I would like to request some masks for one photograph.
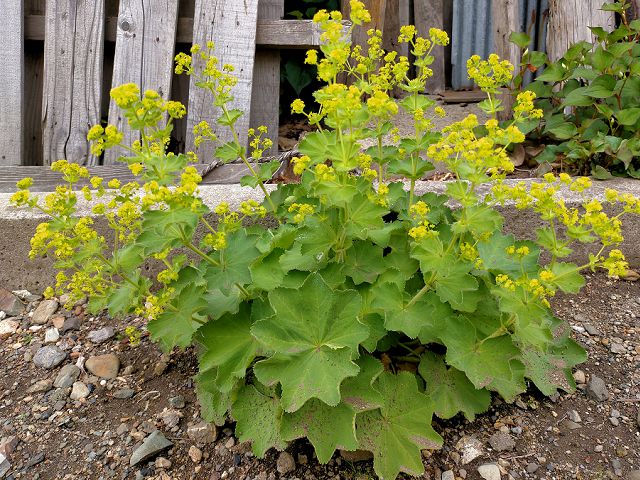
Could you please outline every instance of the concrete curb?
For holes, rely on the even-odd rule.
[[[51,259],[28,260],[29,241],[39,223],[45,220],[45,215],[26,208],[15,208],[9,204],[10,194],[0,193],[0,286],[13,290],[24,288],[38,293],[52,282],[55,274]],[[208,206],[213,207],[225,200],[235,209],[242,201],[253,198],[259,201],[263,198],[261,191],[235,185],[209,185],[201,187],[201,197]],[[534,238],[535,230],[542,223],[529,211],[518,211],[511,205],[506,205],[502,210],[506,220],[504,230],[521,238]],[[622,248],[633,268],[640,267],[640,216],[629,216],[624,219],[624,229],[625,241]],[[595,182],[589,196],[603,200],[605,189],[611,188],[640,197],[640,180],[617,178],[609,181]],[[416,194],[430,192],[443,193],[446,188],[446,182],[427,181],[416,184]],[[568,206],[576,206],[583,200],[582,196],[565,188],[558,194]],[[571,261],[582,261],[592,250],[579,246],[571,257]],[[91,215],[92,202],[88,202],[79,196],[79,215]],[[505,181],[510,185],[523,181],[529,184],[537,180],[510,180]],[[106,227],[100,221],[96,221],[97,229]],[[272,184],[268,189],[276,189]],[[45,191],[37,195],[46,195]]]

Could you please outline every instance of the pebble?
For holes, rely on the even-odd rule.
[[[43,379],[38,381],[37,381],[29,387],[26,391],[26,393],[30,394],[44,392],[49,391],[52,387],[52,381],[49,379]]]
[[[52,385],[57,388],[64,388],[71,387],[78,378],[81,372],[80,368],[75,365],[71,364],[67,364],[61,368],[56,377]]]
[[[83,399],[89,396],[90,392],[89,388],[83,382],[77,381],[73,383],[72,390],[70,396],[71,400],[78,400]]]
[[[21,314],[23,310],[24,306],[20,299],[10,291],[0,288],[0,311],[2,311],[8,316],[15,316]]]
[[[188,427],[187,432],[187,436],[192,440],[198,444],[204,445],[213,443],[216,439],[218,435],[217,429],[214,425],[204,421],[202,421],[194,425]]]
[[[66,353],[59,348],[51,345],[47,345],[40,348],[33,357],[33,361],[35,365],[41,368],[50,369],[54,368],[60,364],[66,357]]]
[[[203,454],[201,450],[195,446],[191,445],[188,451],[188,454],[190,458],[194,463],[199,464],[202,459]]]
[[[630,471],[627,477],[627,480],[640,480],[640,470],[632,470],[634,471]]]
[[[573,430],[580,429],[581,425],[573,421],[568,419],[564,419],[560,424],[561,427],[565,430]]]
[[[132,398],[135,394],[135,390],[127,388],[123,389],[116,390],[113,394],[113,397],[119,399],[127,399]]]
[[[598,453],[602,452],[604,449],[603,445],[597,445],[594,447],[594,451]]]
[[[173,446],[173,443],[167,439],[158,429],[144,439],[142,445],[135,449],[130,458],[129,465],[133,466]]]
[[[65,318],[63,315],[55,315],[50,320],[52,325],[59,330],[64,326]]]
[[[296,466],[295,461],[292,455],[285,451],[284,451],[279,454],[276,464],[277,470],[282,476],[295,470]]]
[[[584,323],[583,325],[586,331],[589,335],[601,337],[602,335],[601,331],[591,324],[589,323]]]
[[[181,395],[180,395],[173,397],[169,398],[169,402],[170,406],[177,409],[181,409],[185,407],[186,405],[185,398]]]
[[[446,470],[448,471],[444,471],[441,476],[441,480],[455,480],[455,476],[453,471],[451,470]]]
[[[567,413],[567,417],[573,422],[577,423],[581,423],[582,421],[581,417],[580,416],[576,410],[572,410]]]
[[[0,478],[4,478],[5,474],[11,469],[11,464],[7,458],[6,457],[6,456],[0,453]]]
[[[79,330],[81,325],[79,318],[75,317],[70,317],[65,319],[63,325],[59,330],[61,334],[64,334],[69,331],[74,330]]]
[[[18,321],[11,319],[7,319],[0,321],[0,339],[13,335],[17,330],[20,325]]]
[[[475,459],[483,454],[483,447],[482,443],[476,438],[472,436],[464,436],[458,441],[456,445],[456,449],[462,453],[462,457],[461,461],[463,465],[465,465],[471,462]]]
[[[58,329],[54,327],[50,327],[52,328],[48,328],[45,332],[44,342],[47,343],[54,343],[58,341],[60,337],[60,335]]]
[[[47,323],[51,317],[57,310],[59,305],[57,300],[49,299],[41,302],[33,313],[31,320],[32,323],[38,325],[43,325]]]
[[[573,375],[574,379],[575,380],[577,384],[585,384],[586,382],[586,376],[584,371],[580,370],[576,370]]]
[[[529,473],[535,473],[540,467],[541,466],[536,463],[531,462],[533,463],[528,463],[526,466],[526,472]]]
[[[115,330],[111,327],[105,327],[98,330],[93,330],[88,333],[87,337],[92,343],[99,344],[103,343],[107,341],[115,336]]]
[[[478,467],[478,472],[483,479],[488,480],[501,480],[501,475],[500,470],[498,466],[494,464],[485,464]]]
[[[172,463],[171,461],[164,457],[158,457],[155,462],[155,468],[160,469],[167,469],[171,467]]]
[[[617,427],[619,424],[620,423],[618,419],[614,417],[610,417],[609,420],[612,425]]]
[[[514,449],[516,445],[514,439],[508,434],[499,432],[492,435],[489,439],[489,443],[494,450],[499,452],[504,451],[509,451]]]
[[[115,378],[117,376],[120,366],[120,359],[114,354],[106,354],[88,358],[85,364],[86,369],[91,373],[99,377],[109,379]]]
[[[597,401],[606,401],[609,397],[609,393],[605,383],[602,379],[594,375],[592,375],[590,380],[587,385],[587,392],[590,397]]]
[[[624,345],[620,343],[615,342],[613,343],[612,343],[610,347],[610,351],[615,354],[625,354],[627,351]]]
[[[167,428],[172,428],[178,425],[182,417],[182,413],[174,409],[169,409],[165,408],[162,412],[158,414],[158,418],[162,421]]]

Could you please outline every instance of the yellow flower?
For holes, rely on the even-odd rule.
[[[139,100],[140,92],[139,87],[134,83],[128,83],[122,85],[118,87],[113,88],[110,93],[111,97],[119,108],[125,109],[131,107],[135,102]]]
[[[317,50],[308,50],[306,53],[305,64],[316,65],[318,61],[318,54]]]
[[[144,166],[140,163],[133,163],[129,165],[129,167],[130,171],[136,176],[140,174],[144,169]]]
[[[301,99],[297,99],[292,102],[291,107],[291,111],[292,113],[301,114],[304,112],[305,104]]]
[[[16,183],[17,188],[21,190],[27,189],[33,185],[33,178],[27,177],[22,179]]]

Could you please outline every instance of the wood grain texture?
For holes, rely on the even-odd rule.
[[[419,35],[428,38],[430,28],[436,28],[444,30],[444,11],[443,0],[414,0],[414,21]],[[431,67],[433,71],[433,75],[427,82],[425,92],[431,94],[435,94],[443,92],[446,86],[445,73],[445,53],[443,47],[436,46],[433,51],[433,55],[435,59]]]
[[[253,86],[251,94],[250,127],[256,128],[262,125],[267,126],[267,133],[266,138],[271,138],[274,147],[263,153],[267,156],[277,154],[278,147],[280,80],[280,52],[276,50],[269,50],[261,48],[256,51],[253,75]],[[258,7],[258,18],[265,20],[280,20],[284,14],[284,0],[259,0]]]
[[[27,41],[25,47],[25,71],[24,96],[25,102],[23,126],[24,127],[23,140],[23,150],[22,165],[42,165],[42,106],[43,90],[44,46],[42,42]]]
[[[368,51],[368,46],[367,42],[368,38],[367,31],[370,29],[376,29],[381,31],[384,39],[385,31],[385,25],[387,4],[390,0],[362,0],[371,16],[371,22],[367,24],[353,27],[351,40],[354,47],[357,45],[361,47],[363,55]],[[341,10],[344,19],[349,20],[351,8],[348,1],[341,1]],[[341,74],[339,78],[341,82],[351,83],[352,78],[345,78],[345,74]]]
[[[5,29],[2,41],[0,45],[0,86],[0,165],[20,165],[22,160],[23,110],[24,61],[23,42],[23,22],[24,16],[22,0],[5,0],[3,11],[5,25],[11,27]]]
[[[520,51],[518,46],[509,41],[511,33],[520,31],[519,7],[519,0],[493,0],[492,5],[492,14],[494,47],[493,49],[501,58],[509,61],[514,65],[515,69],[514,75],[518,71],[520,60]],[[514,102],[514,97],[508,93],[500,97],[504,110],[498,113],[499,120],[506,120],[512,118],[512,109]]]
[[[584,40],[593,42],[594,38],[588,26],[600,26],[611,32],[615,26],[615,18],[613,13],[601,10],[602,0],[549,0],[549,20],[547,38],[547,51],[551,61],[555,61],[562,57],[571,44]]]
[[[130,82],[138,84],[142,92],[148,89],[157,91],[165,100],[170,98],[173,62],[178,10],[178,0],[120,0],[117,35],[114,62],[112,86],[115,87]],[[131,130],[121,111],[112,100],[109,105],[109,123],[117,126],[124,134],[123,144],[129,145],[135,140],[139,139],[139,133]],[[104,164],[114,164],[119,156],[126,154],[124,149],[115,148],[105,152]]]
[[[256,0],[245,0],[241,2],[234,0],[197,0],[195,6],[194,29],[194,42],[203,45],[212,40],[215,45],[215,53],[220,65],[227,63],[232,64],[235,69],[233,73],[239,80],[232,92],[234,98],[227,108],[238,109],[245,113],[234,125],[240,139],[244,142],[249,128],[251,100],[258,5]],[[214,160],[216,146],[210,142],[205,142],[197,148],[194,143],[193,127],[200,121],[206,120],[214,129],[220,141],[226,142],[232,139],[231,133],[227,127],[215,128],[216,122],[221,113],[213,104],[210,93],[196,86],[196,76],[192,76],[190,84],[187,127],[186,149],[197,154],[201,162],[208,163]],[[196,72],[202,71],[202,61],[195,57],[193,62]]]
[[[104,33],[104,0],[83,1],[79,0],[48,0],[47,7],[45,37],[43,104],[42,110],[43,132],[43,160],[46,165],[63,157],[72,162],[83,164],[97,164],[97,159],[90,154],[86,135],[89,128],[101,120],[100,109],[102,74]]]

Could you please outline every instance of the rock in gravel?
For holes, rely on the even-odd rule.
[[[54,327],[50,328],[48,328],[45,332],[44,342],[47,343],[54,343],[58,341],[60,337],[58,329]]]
[[[606,401],[609,397],[609,393],[605,383],[602,379],[594,375],[592,375],[590,380],[587,385],[587,393],[594,399],[598,401]]]
[[[581,425],[569,419],[565,419],[560,423],[560,427],[564,430],[573,430],[580,429]]]
[[[214,425],[204,421],[200,422],[187,428],[187,436],[192,440],[198,444],[204,445],[213,443],[217,437],[217,430]]]
[[[41,368],[50,369],[54,368],[60,364],[66,357],[66,353],[59,348],[55,346],[51,345],[46,345],[48,346],[41,347],[36,353],[33,358],[33,361],[35,365]]]
[[[195,463],[200,463],[201,460],[203,455],[201,450],[195,446],[191,445],[188,451],[188,454],[191,460]]]
[[[16,332],[20,324],[18,321],[11,319],[7,319],[0,321],[0,339],[10,336]]]
[[[127,388],[123,389],[116,390],[113,394],[113,397],[119,399],[127,399],[132,398],[135,394],[135,390]]]
[[[108,340],[115,336],[115,330],[111,327],[105,327],[98,330],[94,330],[89,332],[87,336],[92,343],[99,344],[103,343]]]
[[[610,346],[610,351],[615,354],[619,355],[620,354],[626,354],[627,351],[625,346],[621,343],[613,342]]]
[[[633,470],[632,472],[631,470],[627,476],[627,480],[640,480],[640,470]]]
[[[441,480],[455,480],[455,476],[453,471],[451,470],[446,470],[448,471],[444,471],[441,475]]]
[[[576,423],[580,423],[583,421],[582,420],[579,414],[576,410],[570,410],[567,414],[568,419]]]
[[[585,384],[586,382],[586,375],[584,371],[580,370],[576,370],[573,374],[574,379],[577,384]]]
[[[167,469],[171,467],[172,463],[171,461],[163,457],[158,457],[155,461],[155,468],[160,469]]]
[[[11,292],[0,287],[0,311],[4,311],[7,316],[15,316],[20,314],[23,310],[24,306],[18,297]]]
[[[295,470],[296,466],[295,461],[292,455],[285,451],[283,451],[278,455],[276,466],[277,466],[277,470],[282,476]]]
[[[508,434],[499,432],[494,434],[490,437],[489,442],[493,450],[500,452],[501,451],[509,451],[514,449],[516,445],[514,439]]]
[[[186,402],[184,396],[180,395],[176,395],[178,396],[170,397],[168,401],[171,407],[178,409],[182,409],[186,406]]]
[[[501,480],[501,475],[500,470],[498,466],[494,464],[485,464],[478,467],[478,472],[483,479],[488,480]]]
[[[456,449],[461,452],[462,456],[461,463],[465,465],[471,462],[475,459],[483,454],[483,447],[482,443],[476,438],[472,436],[464,436],[458,441],[456,445]]]
[[[158,414],[158,418],[162,421],[167,428],[171,428],[177,425],[180,421],[183,415],[182,413],[174,409],[170,409],[164,408],[162,412]]]
[[[602,336],[602,332],[590,323],[584,323],[583,325],[586,331],[589,335],[601,337]]]
[[[71,400],[78,400],[83,399],[89,396],[90,391],[86,384],[79,381],[73,382],[72,390],[70,396]]]
[[[536,463],[529,463],[526,465],[526,469],[527,473],[535,473],[540,467],[541,466]]]
[[[52,385],[57,388],[64,388],[71,387],[76,381],[80,375],[81,371],[77,366],[72,364],[69,364],[62,367],[55,379]]]
[[[373,456],[372,452],[365,450],[361,450],[349,451],[340,449],[340,453],[341,457],[350,462],[354,463],[371,460]]]
[[[135,449],[130,458],[129,465],[133,466],[173,446],[173,443],[167,439],[165,437],[158,429],[145,438],[141,446]]]
[[[120,359],[114,354],[106,354],[88,358],[85,364],[86,369],[91,373],[99,377],[107,379],[111,379],[117,376],[120,366]]]
[[[9,461],[4,454],[0,454],[0,478],[4,478],[4,475],[10,470],[11,466],[10,462]]]
[[[51,316],[55,313],[58,308],[59,304],[56,300],[51,299],[49,300],[45,300],[40,303],[34,312],[31,321],[33,324],[42,325],[46,324],[49,320]]]
[[[52,381],[49,379],[43,379],[38,381],[33,384],[28,388],[27,387],[26,393],[31,394],[36,393],[45,392],[49,391],[52,387]]]
[[[59,330],[61,334],[65,334],[67,332],[71,330],[79,330],[80,328],[81,323],[78,317],[70,317],[65,319],[63,325]]]

